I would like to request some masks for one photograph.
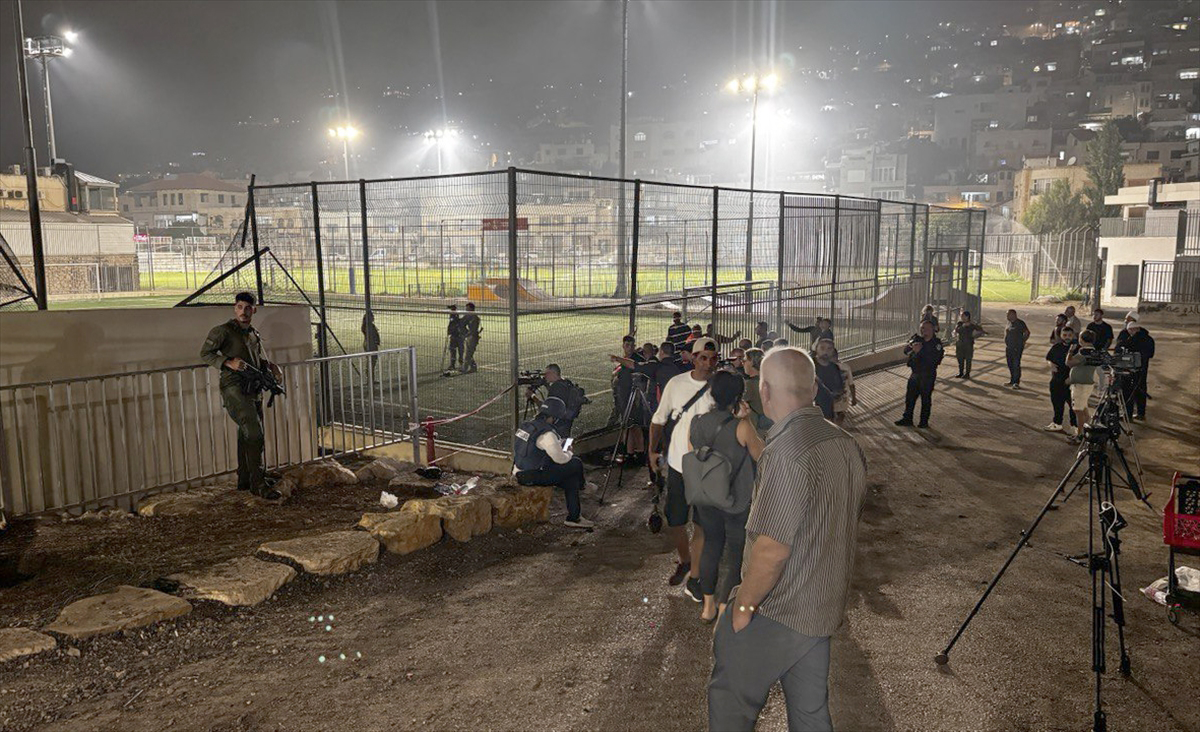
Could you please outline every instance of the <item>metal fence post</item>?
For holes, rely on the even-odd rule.
[[[978,263],[977,274],[976,291],[975,295],[977,300],[976,307],[979,311],[976,315],[982,319],[982,282],[983,260],[983,254],[986,243],[986,238],[987,210],[983,208],[980,236],[979,258]]]
[[[710,287],[710,316],[714,325],[714,330],[717,326],[716,312],[719,251],[719,187],[713,186],[712,224],[711,257],[711,271],[712,277]]]
[[[363,262],[363,289],[365,313],[373,323],[373,314],[371,302],[370,263],[370,254],[368,230],[368,220],[366,202],[366,180],[360,179],[359,184],[361,219],[361,235]],[[378,350],[378,343],[375,346],[366,350]],[[353,266],[351,261],[351,270]]]
[[[1042,244],[1041,246],[1040,236],[1034,239],[1035,245],[1033,256],[1033,264],[1031,273],[1030,296],[1030,302],[1036,301],[1038,294],[1042,255]]]
[[[515,167],[509,167],[507,184],[508,192],[508,295],[510,351],[510,382],[513,386],[511,398],[513,430],[517,429],[520,423],[521,405],[520,391],[516,386],[520,368],[519,355],[519,334],[517,314],[517,297],[518,275],[517,265],[518,247],[517,216],[518,212],[517,199],[517,176]]]
[[[323,357],[328,356],[327,337],[326,293],[324,279],[323,257],[321,237],[318,184],[314,181],[311,185],[314,243],[317,269],[318,307],[318,315],[320,323],[320,329],[318,333],[318,356]],[[327,372],[323,375],[327,378]]]
[[[421,465],[419,404],[417,386],[417,356],[415,346],[409,346],[408,351],[408,373],[410,409],[411,420],[409,425],[414,453],[413,463]]]
[[[631,257],[629,270],[630,274],[629,293],[630,297],[629,312],[629,334],[635,334],[637,326],[636,319],[638,262],[639,252],[640,225],[641,179],[635,179],[634,184],[633,217]]]
[[[261,262],[261,253],[256,221],[256,214],[254,190],[256,176],[252,174],[248,190],[248,199],[246,207],[246,217],[248,221],[243,223],[243,247],[245,243],[245,231],[248,222],[252,235],[252,243],[255,260],[255,270],[258,304],[262,305],[264,301],[264,293]]]
[[[970,257],[973,227],[973,208],[967,208],[967,215],[966,252],[966,262],[963,263],[961,276],[955,284],[959,286],[963,293],[964,299],[970,294],[967,288],[967,279],[968,275],[967,271],[970,265]],[[947,321],[949,321],[949,316],[950,310],[948,305],[947,310]]]
[[[874,259],[875,261],[873,279],[872,310],[871,343],[871,352],[877,351],[877,333],[879,289],[879,269],[881,254],[880,250],[882,234],[882,201],[876,201],[876,206]]]
[[[786,193],[780,190],[779,197],[779,215],[778,226],[777,259],[776,308],[776,332],[783,333],[785,320],[782,308],[782,291],[784,284],[785,224],[785,211]]]
[[[831,281],[830,284],[830,309],[829,318],[836,319],[836,289],[838,278],[838,274],[840,242],[840,195],[835,195],[833,252]]]

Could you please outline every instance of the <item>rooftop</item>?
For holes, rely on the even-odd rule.
[[[129,189],[130,192],[154,192],[166,190],[197,190],[227,192],[245,192],[247,187],[202,174],[180,174],[172,177],[158,179]]]

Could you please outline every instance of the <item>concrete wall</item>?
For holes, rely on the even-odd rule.
[[[1115,268],[1120,265],[1139,265],[1139,283],[1141,273],[1140,266],[1143,261],[1171,261],[1175,259],[1177,242],[1176,237],[1143,237],[1105,237],[1100,239],[1099,245],[1102,249],[1107,248],[1107,260],[1104,286],[1101,298],[1104,307],[1121,307],[1136,308],[1138,304],[1138,296],[1117,296],[1113,294],[1116,283]]]
[[[235,429],[222,410],[216,370],[199,366],[199,349],[208,330],[231,315],[230,306],[214,308],[52,311],[0,313],[0,500],[8,512],[16,515],[66,506],[117,503],[111,497],[223,473],[236,467]],[[267,460],[274,465],[313,457],[316,439],[312,394],[315,381],[308,365],[287,369],[289,393],[266,413]],[[265,307],[256,318],[272,361],[301,362],[311,356],[309,313],[304,306]],[[155,369],[174,369],[132,376],[128,373]],[[11,386],[35,382],[55,382],[17,388]]]

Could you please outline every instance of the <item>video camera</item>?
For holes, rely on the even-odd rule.
[[[527,386],[535,389],[544,386],[546,382],[543,370],[524,370],[519,373],[517,380],[517,384],[523,386]]]
[[[1083,354],[1086,365],[1110,368],[1115,372],[1122,373],[1130,373],[1140,370],[1143,364],[1142,353],[1122,349],[1111,354],[1105,351],[1094,351],[1090,353]]]
[[[267,403],[267,407],[272,407],[275,397],[281,395],[286,395],[285,388],[276,378],[273,372],[268,369],[259,369],[246,362],[244,369],[237,374],[240,376],[243,393],[253,396],[266,392],[270,394]]]

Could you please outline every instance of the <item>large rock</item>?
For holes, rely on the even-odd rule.
[[[354,473],[360,482],[373,481],[391,481],[403,473],[407,473],[413,469],[413,465],[390,457],[379,457]]]
[[[223,484],[182,491],[157,494],[146,498],[139,503],[137,509],[138,514],[144,517],[180,516],[199,513],[210,509],[217,498],[236,489],[236,485]]]
[[[446,534],[461,542],[469,541],[473,536],[485,534],[491,530],[492,522],[492,512],[491,505],[487,499],[478,494],[444,496],[436,499],[411,499],[402,506],[402,512],[409,512],[440,517]]]
[[[494,524],[503,528],[517,528],[527,523],[548,521],[550,504],[554,489],[546,486],[503,486],[495,489],[484,489],[479,495],[488,501],[492,507]]]
[[[284,474],[285,479],[294,479],[300,489],[318,488],[334,485],[346,485],[359,483],[354,472],[332,460],[322,460],[288,469]]]
[[[265,600],[286,583],[295,577],[296,572],[292,567],[282,563],[261,561],[252,557],[240,557],[203,569],[175,574],[166,578],[184,585],[188,597],[213,600],[232,606],[253,606]]]
[[[46,630],[78,639],[150,625],[154,623],[188,614],[191,610],[191,604],[184,600],[155,590],[122,585],[111,593],[85,598],[72,603],[63,609]]]
[[[437,515],[402,510],[388,513],[366,513],[360,521],[359,526],[365,529],[389,551],[394,553],[405,554],[427,547],[441,540],[443,533],[442,519]]]
[[[335,575],[354,571],[366,564],[376,561],[380,544],[369,535],[355,531],[337,531],[315,536],[265,543],[259,547],[259,552],[293,561],[307,572],[320,575]]]
[[[58,643],[53,637],[27,628],[2,628],[0,632],[0,663],[54,649]]]

